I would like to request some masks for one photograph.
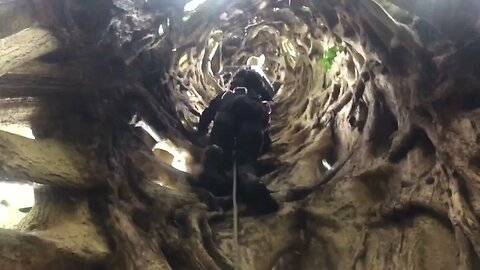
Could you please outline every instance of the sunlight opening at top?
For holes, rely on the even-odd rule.
[[[185,5],[184,10],[186,12],[191,12],[196,10],[200,5],[206,1],[207,0],[192,0]]]
[[[249,57],[247,61],[247,65],[256,67],[261,68],[264,66],[265,62],[265,55],[263,54],[262,53],[259,57],[255,56],[253,56]]]

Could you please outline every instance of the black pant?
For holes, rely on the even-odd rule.
[[[219,146],[224,152],[220,155],[211,147],[207,148],[205,154],[203,162],[203,171],[199,176],[199,186],[207,189],[212,192],[215,196],[225,196],[231,194],[233,174],[226,175],[227,172],[231,172],[233,167],[233,150],[236,149],[235,157],[239,175],[244,175],[243,168],[253,168],[254,164],[261,153],[263,142],[263,131],[261,125],[257,123],[244,121],[240,123],[234,123],[232,115],[222,112],[217,115],[210,136],[210,144]],[[239,190],[249,190],[249,186],[254,187],[255,183],[247,183],[252,180],[243,177],[239,177]],[[249,173],[255,174],[254,170],[249,169]],[[236,137],[236,147],[234,147],[235,142]]]
[[[210,144],[214,144],[223,149],[225,159],[222,165],[225,166],[231,167],[232,162],[233,151],[235,147],[237,165],[249,164],[253,165],[260,156],[264,141],[264,134],[261,123],[257,121],[242,121],[239,123],[235,123],[232,115],[225,113],[219,113],[216,118],[210,136]],[[236,138],[236,147],[234,144]]]
[[[233,162],[232,158],[234,146],[234,138],[236,134],[236,129],[233,116],[227,113],[218,113],[215,119],[214,124],[211,131],[210,138],[210,144],[219,146],[223,151],[223,156],[224,160],[217,167],[224,169],[232,166]]]

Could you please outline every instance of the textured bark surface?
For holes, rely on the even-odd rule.
[[[191,188],[187,180],[196,170],[203,139],[195,137],[195,126],[203,107],[225,86],[219,75],[246,63],[250,56],[266,56],[264,71],[277,88],[272,125],[273,151],[260,159],[266,169],[261,177],[281,205],[280,212],[263,216],[242,216],[239,221],[240,269],[480,269],[480,187],[479,135],[480,81],[480,4],[475,1],[385,1],[363,0],[339,1],[207,1],[194,12],[184,12],[185,1],[73,0],[59,1],[35,0],[31,1],[0,1],[0,22],[12,19],[11,13],[25,19],[15,24],[0,24],[0,49],[0,75],[0,98],[0,125],[19,123],[32,126],[35,141],[2,132],[0,136],[0,173],[10,181],[29,181],[42,184],[36,187],[36,204],[14,231],[0,230],[0,269],[232,269],[232,213],[211,212],[203,202],[205,192]],[[180,153],[186,157],[186,173],[171,166]],[[150,134],[135,125],[140,119],[151,127]]]
[[[82,188],[95,186],[100,184],[99,175],[90,175],[94,170],[98,162],[94,159],[89,160],[78,151],[74,145],[63,145],[56,141],[47,139],[43,140],[32,140],[16,135],[4,132],[0,132],[0,143],[2,151],[2,157],[0,161],[2,165],[1,174],[8,179],[20,179],[54,186]]]
[[[2,52],[0,55],[0,74],[2,75],[12,69],[28,62],[34,59],[51,52],[58,48],[59,44],[53,35],[48,31],[44,29],[34,28],[28,28],[18,33],[0,40],[0,51]]]

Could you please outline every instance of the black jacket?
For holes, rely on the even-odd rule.
[[[211,101],[208,107],[203,111],[199,121],[198,128],[198,134],[203,135],[207,134],[209,125],[214,119],[222,104],[223,98],[230,98],[233,93],[234,95],[234,93],[230,91],[226,91],[218,95],[212,100]]]
[[[260,106],[248,106],[252,103],[258,105],[259,101],[254,101],[249,97],[242,98],[237,96],[242,95],[231,91],[226,91],[218,95],[213,99],[201,115],[198,127],[198,131],[199,135],[203,135],[207,134],[209,125],[215,118],[218,112],[223,111],[233,114],[235,119],[243,121],[258,121],[263,126],[267,127],[270,119],[269,115],[260,108],[261,112],[258,111]],[[267,128],[264,132],[264,143],[262,153],[270,150],[271,146],[271,139]]]

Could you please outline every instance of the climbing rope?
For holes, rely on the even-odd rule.
[[[237,175],[236,152],[236,138],[234,138],[233,159],[233,189],[232,193],[233,207],[233,235],[234,239],[233,244],[233,262],[234,270],[239,269],[238,267],[239,261],[239,255],[238,232],[238,220],[237,197]]]

